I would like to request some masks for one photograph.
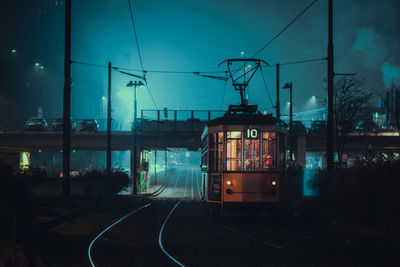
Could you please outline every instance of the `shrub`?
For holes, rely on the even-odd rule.
[[[332,218],[348,222],[354,224],[373,227],[379,227],[386,230],[399,233],[400,217],[398,211],[400,207],[400,161],[380,161],[376,162],[368,161],[358,161],[352,168],[338,169],[329,173],[326,170],[320,171],[313,183],[319,190],[319,199],[323,208],[327,210]]]
[[[129,176],[124,172],[117,168],[113,168],[110,178],[105,170],[91,170],[84,173],[75,178],[85,181],[104,182],[105,190],[105,194],[110,195],[114,195],[121,191],[125,187],[129,186],[130,180]]]

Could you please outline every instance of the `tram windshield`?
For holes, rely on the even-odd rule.
[[[203,145],[205,149],[202,155],[202,164],[203,168],[207,169],[207,151],[208,153],[208,170],[212,172],[231,171],[259,172],[262,171],[273,171],[277,169],[277,132],[263,132],[258,129],[256,133],[254,129],[252,135],[241,131],[233,131],[210,133],[209,137],[208,152],[207,149],[207,142],[203,140]]]
[[[263,160],[262,162],[263,170],[268,170],[275,169],[276,167],[276,133],[274,132],[263,132],[263,139],[262,137],[263,147],[262,151],[263,153]]]

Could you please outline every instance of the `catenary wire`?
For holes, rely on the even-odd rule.
[[[264,83],[264,85],[270,100],[272,106],[274,107],[274,104],[271,96],[268,89],[267,84],[264,77],[264,72],[263,74],[262,68],[260,68],[262,79]]]
[[[138,41],[136,29],[135,25],[134,20],[132,9],[131,0],[128,0],[130,15],[133,29],[136,43],[138,54],[143,75],[145,74],[143,66],[143,64],[140,49],[139,43]]]
[[[255,57],[263,50],[276,39],[288,28],[298,19],[310,8],[319,0],[314,0],[307,6],[293,19],[279,32],[269,41],[260,49],[250,58],[253,58]]]

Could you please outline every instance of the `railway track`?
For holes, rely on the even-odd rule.
[[[175,181],[172,187],[167,187],[173,179],[169,179],[156,191],[151,194],[148,194],[139,198],[147,198],[150,200],[162,199],[173,196],[180,196],[178,200],[169,211],[167,215],[162,222],[158,234],[158,241],[159,247],[163,254],[172,262],[180,266],[186,266],[168,251],[164,243],[166,227],[171,218],[178,207],[185,199],[189,200],[193,200],[200,196],[198,185],[198,181],[194,182],[199,178],[195,176],[193,169],[184,175],[182,174],[176,176]],[[88,249],[88,258],[91,266],[96,266],[92,251],[96,242],[102,238],[106,233],[116,228],[118,224],[144,209],[150,207],[154,203],[148,203],[133,210],[120,218],[108,226],[95,237],[93,239],[90,243]],[[183,189],[178,185],[184,181],[185,185]],[[135,218],[129,219],[135,221]]]

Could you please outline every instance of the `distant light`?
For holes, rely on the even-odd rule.
[[[278,183],[276,181],[272,181],[271,185],[272,184],[274,186]]]
[[[232,185],[232,183],[229,179],[227,182],[227,185]]]
[[[317,96],[312,96],[313,101],[316,97]]]
[[[16,50],[14,49],[11,50],[12,53],[16,53]]]
[[[292,102],[287,102],[288,105],[292,104],[290,103]]]
[[[246,67],[248,68],[251,68],[252,66],[250,64]]]
[[[245,52],[243,51],[242,50],[241,55],[245,55]]]
[[[36,62],[34,65],[37,67],[41,66],[40,65],[40,64]]]
[[[44,69],[44,67],[42,66],[40,66],[40,69]]]
[[[104,96],[102,96],[102,100],[104,100],[104,101],[108,99]]]

